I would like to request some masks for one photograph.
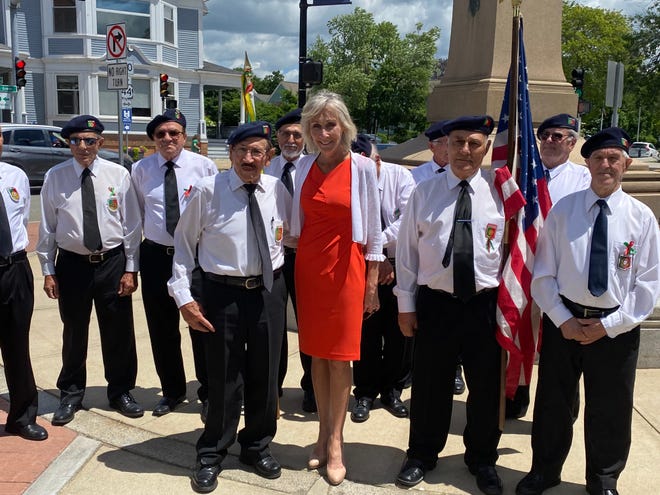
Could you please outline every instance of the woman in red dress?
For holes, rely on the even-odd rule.
[[[350,145],[357,132],[344,103],[338,95],[323,90],[312,97],[303,109],[301,122],[309,155],[304,156],[297,165],[296,182],[292,219],[292,234],[299,237],[295,272],[300,350],[312,356],[312,375],[319,416],[319,435],[308,461],[308,468],[315,469],[327,463],[327,479],[333,486],[343,481],[346,471],[343,461],[343,431],[352,380],[350,362],[360,357],[360,334],[363,317],[378,309],[377,280],[379,262],[383,259],[380,233],[380,208],[375,165],[370,159],[350,153]]]

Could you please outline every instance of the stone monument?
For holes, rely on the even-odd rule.
[[[498,120],[511,59],[512,24],[513,10],[510,0],[454,0],[449,53],[444,77],[434,87],[428,100],[427,115],[430,122],[462,115],[487,113]],[[577,96],[563,74],[561,52],[562,0],[527,0],[522,3],[525,48],[527,56],[530,98],[534,123],[538,124],[546,118],[559,113],[575,114],[577,109]]]

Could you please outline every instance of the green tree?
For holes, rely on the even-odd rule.
[[[310,58],[324,62],[324,81],[321,87],[329,89],[342,95],[358,127],[368,132],[375,133],[382,129],[404,139],[422,130],[426,124],[426,99],[430,90],[429,81],[437,64],[434,56],[440,32],[439,28],[434,27],[427,31],[422,30],[422,24],[417,24],[416,30],[401,37],[395,25],[389,22],[376,23],[372,14],[359,7],[350,14],[335,17],[328,22],[330,41],[324,42],[319,36],[308,52]]]

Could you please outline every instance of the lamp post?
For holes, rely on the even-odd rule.
[[[303,67],[307,62],[307,8],[310,6],[333,5],[342,5],[351,4],[351,0],[312,0],[311,4],[307,4],[307,0],[300,0],[300,24],[299,47],[299,71],[298,94],[298,105],[301,109],[306,102],[306,91],[308,87],[307,83],[303,81]]]

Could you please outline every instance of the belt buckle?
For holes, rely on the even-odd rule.
[[[90,264],[94,264],[102,262],[104,259],[104,253],[93,253],[89,255],[88,256],[88,260]]]
[[[174,247],[168,246],[167,246],[165,250],[166,254],[170,256],[173,256],[175,252]]]
[[[249,277],[251,278],[246,278],[244,282],[244,287],[247,289],[253,289],[257,288],[261,286],[261,282],[260,277]]]

